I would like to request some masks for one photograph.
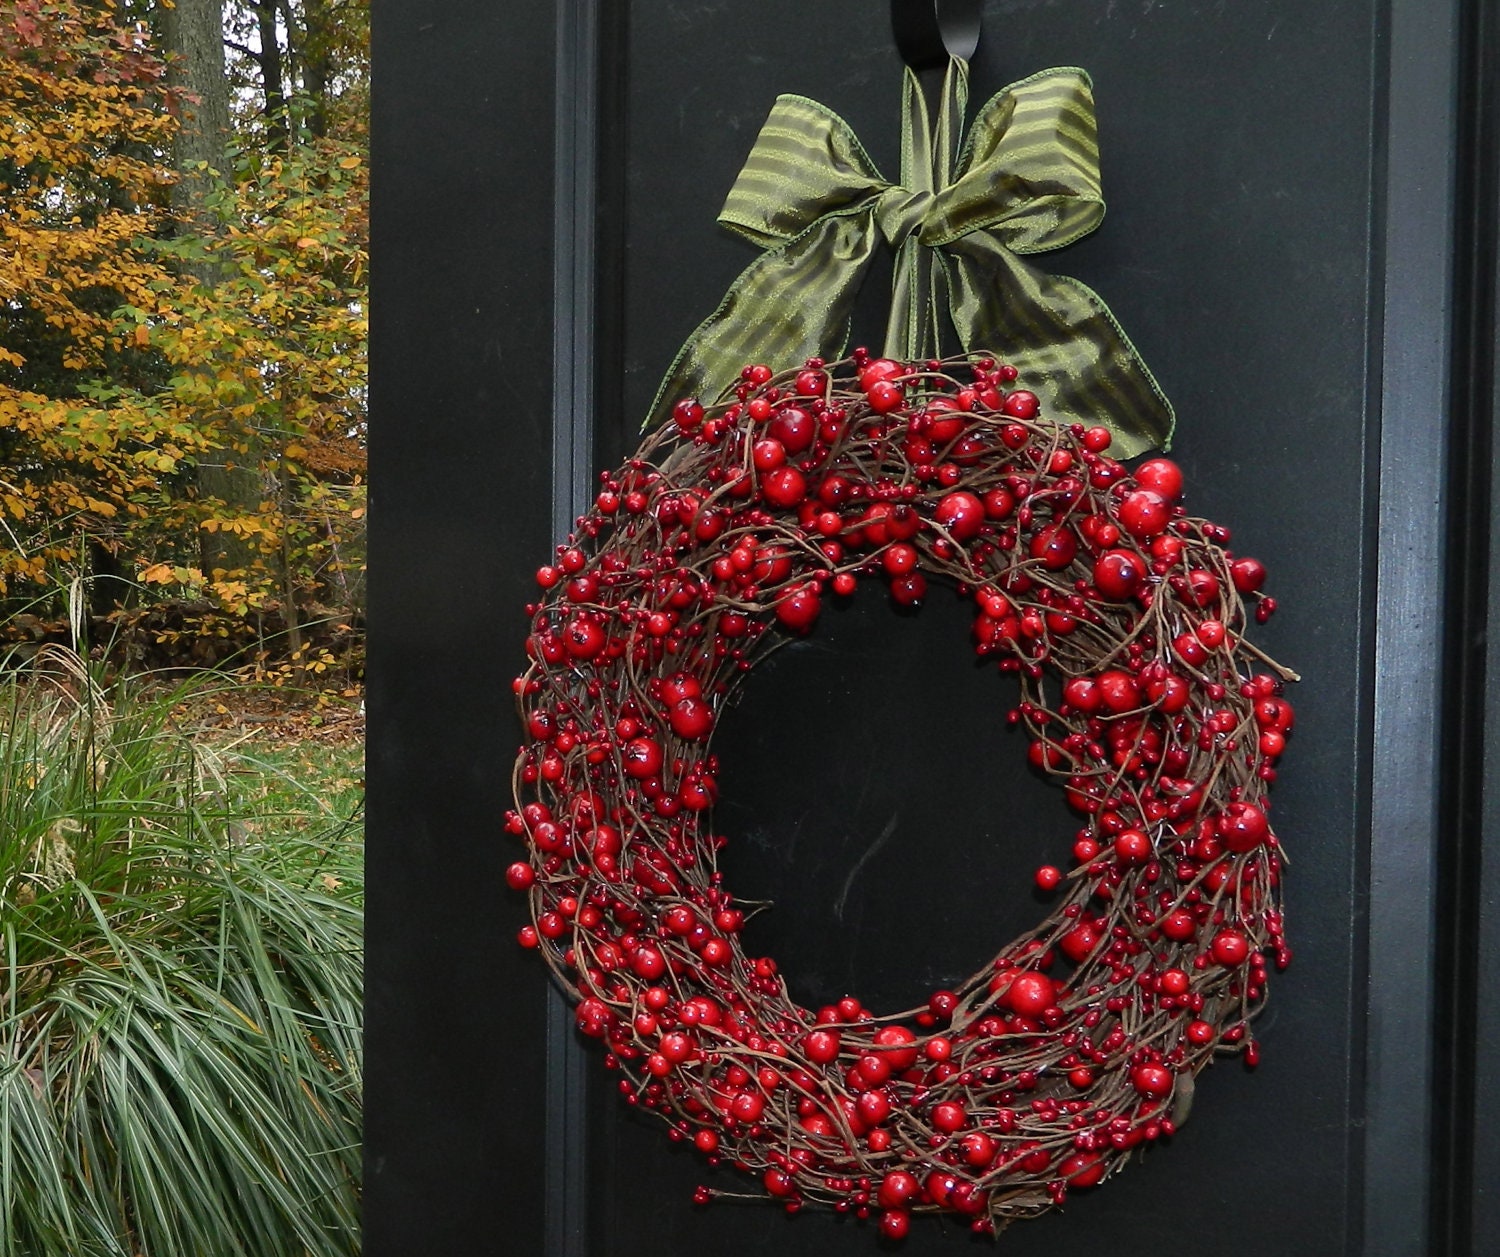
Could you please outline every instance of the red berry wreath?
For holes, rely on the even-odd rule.
[[[1227,553],[1228,530],[1184,513],[1179,469],[1163,458],[1128,471],[1107,455],[1109,431],[1049,423],[1011,369],[987,359],[908,366],[858,353],[848,362],[782,374],[749,367],[733,401],[708,409],[688,400],[604,486],[555,565],[540,569],[526,673],[515,683],[525,730],[508,830],[526,838],[529,859],[509,867],[508,884],[529,893],[535,920],[521,931],[576,996],[579,1029],[604,1041],[627,1101],[657,1112],[710,1159],[750,1173],[790,1210],[812,1201],[879,1218],[884,1235],[904,1235],[912,1212],[951,1210],[984,1231],[1044,1211],[1117,1170],[1131,1150],[1171,1132],[1187,1113],[1195,1075],[1221,1051],[1258,1057],[1248,1025],[1265,998],[1268,963],[1287,964],[1278,885],[1284,857],[1267,821],[1266,789],[1293,718],[1278,668],[1241,637],[1250,600],[1260,621],[1273,610],[1259,562]],[[742,911],[716,871],[714,724],[748,670],[787,635],[812,632],[822,601],[882,576],[897,604],[920,603],[934,577],[975,602],[974,648],[1018,676],[1031,764],[1062,782],[1067,803],[1083,817],[1068,872],[1044,866],[1035,880],[1058,899],[1047,919],[1000,949],[991,965],[916,1010],[876,1017],[851,996],[815,1012],[791,1000],[774,959],[745,954]]]

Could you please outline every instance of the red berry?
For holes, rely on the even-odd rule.
[[[643,780],[656,776],[660,773],[663,761],[663,753],[659,744],[652,739],[644,737],[638,737],[628,742],[622,751],[622,759],[626,773],[633,778]]]
[[[1181,907],[1176,907],[1161,919],[1161,932],[1174,942],[1186,942],[1199,932],[1199,928],[1191,913]]]
[[[1121,526],[1132,536],[1139,540],[1149,540],[1164,530],[1171,519],[1170,507],[1165,498],[1153,491],[1143,489],[1127,494],[1119,506],[1119,518]]]
[[[795,406],[785,406],[776,413],[767,428],[768,436],[779,441],[789,454],[798,454],[807,450],[816,439],[818,428],[817,422],[809,411]]]
[[[773,1167],[765,1171],[762,1182],[767,1193],[775,1197],[785,1197],[793,1195],[796,1189],[792,1178],[786,1171]]]
[[[1216,649],[1224,643],[1227,635],[1224,624],[1217,620],[1204,620],[1196,627],[1195,634],[1203,644],[1211,649]]]
[[[1014,495],[1004,488],[997,488],[986,492],[983,499],[986,516],[993,520],[1002,520],[1008,518],[1014,512],[1016,503]]]
[[[764,474],[785,464],[787,457],[787,450],[781,441],[768,437],[755,442],[752,448],[752,461],[756,469]]]
[[[883,380],[879,380],[870,385],[866,392],[867,400],[871,409],[877,413],[883,414],[899,408],[904,400],[904,389],[899,385]]]
[[[1015,1012],[1028,1017],[1037,1017],[1056,1004],[1057,988],[1056,983],[1044,974],[1023,971],[1015,976],[1004,996],[1005,1001]]]
[[[1214,937],[1211,946],[1211,953],[1214,960],[1221,965],[1228,967],[1237,966],[1244,962],[1249,953],[1249,945],[1245,935],[1235,930],[1223,930]]]
[[[1171,1094],[1174,1084],[1173,1076],[1170,1070],[1157,1065],[1140,1065],[1131,1072],[1131,1082],[1134,1089],[1142,1095],[1152,1098],[1163,1098]]]
[[[1237,853],[1248,852],[1263,844],[1270,835],[1269,823],[1262,809],[1248,801],[1230,802],[1216,822],[1216,830],[1225,847]]]
[[[1142,488],[1156,492],[1170,503],[1175,501],[1181,496],[1183,488],[1183,474],[1176,463],[1166,458],[1154,458],[1140,465],[1134,472],[1135,479]]]
[[[1044,865],[1037,869],[1035,875],[1035,883],[1040,890],[1050,892],[1056,889],[1062,880],[1062,871],[1052,865]]]
[[[1057,1169],[1058,1176],[1071,1188],[1089,1188],[1097,1185],[1104,1177],[1106,1166],[1099,1154],[1094,1152],[1077,1152],[1064,1159]]]
[[[1094,951],[1100,940],[1099,934],[1091,924],[1081,923],[1061,936],[1058,942],[1059,948],[1073,963],[1082,963]]]
[[[821,609],[820,587],[816,581],[809,581],[795,587],[776,603],[775,612],[779,622],[793,631],[803,633],[810,631],[818,617]]]
[[[1096,684],[1103,705],[1109,712],[1120,713],[1131,710],[1141,705],[1140,690],[1134,678],[1130,673],[1117,669],[1109,669],[1099,675]]]
[[[970,540],[980,532],[986,517],[985,506],[976,495],[966,490],[957,490],[944,495],[938,502],[933,514],[935,522],[948,531],[956,541]]]
[[[677,736],[690,741],[705,740],[713,730],[713,713],[711,708],[701,697],[685,697],[672,704],[668,711],[669,723]]]
[[[824,1029],[811,1031],[802,1039],[802,1049],[809,1059],[819,1064],[828,1064],[838,1057],[841,1040],[839,1031]]]
[[[967,1164],[976,1168],[987,1166],[993,1160],[997,1146],[994,1140],[988,1135],[978,1130],[965,1135],[959,1145],[961,1155]]]
[[[688,398],[679,401],[673,406],[672,417],[680,430],[684,432],[690,432],[697,428],[702,422],[704,415],[704,410],[701,404],[695,399]]]
[[[1203,569],[1196,569],[1188,573],[1187,580],[1188,584],[1187,593],[1192,602],[1199,607],[1207,607],[1219,598],[1220,590],[1219,581],[1213,573]]]
[[[1063,524],[1054,524],[1040,529],[1030,542],[1029,551],[1032,558],[1040,560],[1043,566],[1049,570],[1059,570],[1068,566],[1076,555],[1078,546],[1077,535],[1070,526]]]
[[[1174,996],[1180,996],[1186,994],[1190,988],[1190,977],[1186,971],[1178,968],[1172,968],[1163,972],[1159,979],[1159,986],[1162,993]]]
[[[603,649],[606,641],[606,635],[600,626],[584,616],[576,616],[565,628],[563,634],[563,644],[568,654],[576,659],[586,660],[593,658]]]
[[[860,389],[867,391],[877,382],[886,382],[907,374],[907,370],[904,365],[894,360],[882,358],[871,360],[859,370],[857,379]]]
[[[1096,682],[1092,678],[1076,677],[1065,683],[1063,689],[1063,698],[1068,705],[1081,712],[1090,713],[1098,709],[1103,700]]]
[[[904,575],[914,569],[918,560],[918,554],[915,547],[908,543],[900,542],[891,545],[882,556],[882,566],[889,575],[896,576]]]
[[[1267,570],[1261,562],[1253,558],[1239,558],[1230,563],[1230,575],[1236,589],[1241,593],[1255,593],[1262,587],[1267,575]]]
[[[1122,864],[1132,865],[1145,863],[1155,851],[1149,835],[1138,829],[1127,829],[1116,837],[1114,848],[1117,860]]]
[[[887,1209],[896,1209],[917,1197],[920,1191],[920,1185],[915,1175],[903,1170],[894,1170],[887,1173],[881,1180],[877,1194],[878,1204]]]
[[[828,379],[827,373],[819,369],[808,368],[797,374],[794,381],[794,391],[798,396],[807,397],[817,397],[823,395],[827,387]]]
[[[913,1045],[915,1036],[906,1026],[884,1026],[875,1032],[874,1039],[875,1049],[889,1064],[894,1071],[901,1071],[911,1068],[916,1062],[919,1050]]]
[[[1039,408],[1039,400],[1035,394],[1026,390],[1014,390],[1006,395],[1001,408],[1004,414],[1014,419],[1029,420],[1037,415]]]
[[[892,579],[890,585],[892,598],[899,606],[919,606],[925,598],[927,591],[927,580],[921,571],[912,571]]]
[[[891,1111],[891,1105],[884,1092],[871,1090],[861,1094],[856,1103],[856,1109],[861,1120],[868,1126],[877,1126],[887,1120]]]
[[[1208,649],[1197,635],[1184,632],[1173,639],[1173,650],[1182,661],[1192,667],[1197,667],[1204,663],[1208,657]]]
[[[1114,549],[1106,552],[1095,561],[1093,572],[1093,582],[1102,595],[1115,601],[1123,601],[1134,595],[1144,582],[1147,574],[1145,562],[1140,555],[1132,551],[1121,549]]]
[[[805,475],[795,467],[781,466],[769,472],[762,481],[762,495],[771,505],[786,509],[793,508],[806,498],[808,485]]]
[[[506,870],[505,879],[507,884],[512,890],[519,891],[525,890],[532,886],[536,880],[534,871],[530,864],[525,862],[517,862],[510,865]]]
[[[751,1124],[757,1122],[763,1114],[765,1106],[764,1098],[756,1091],[741,1091],[734,1096],[730,1104],[730,1115],[740,1122]]]

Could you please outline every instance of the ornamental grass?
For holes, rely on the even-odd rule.
[[[173,728],[171,713],[182,697],[105,696],[75,655],[49,649],[20,675],[0,685],[0,1257],[296,1257],[357,1252],[361,1115],[362,859],[352,827],[283,825],[257,808],[235,763]]]

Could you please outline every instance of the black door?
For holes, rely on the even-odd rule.
[[[1050,65],[1084,66],[1094,79],[1108,216],[1099,232],[1043,264],[1086,281],[1106,299],[1174,402],[1191,506],[1233,527],[1235,550],[1264,559],[1281,609],[1256,640],[1300,673],[1297,729],[1275,792],[1295,964],[1273,983],[1257,1070],[1231,1059],[1201,1076],[1191,1122],[1117,1180],[1003,1236],[1007,1253],[1482,1254],[1496,1209],[1491,1162],[1494,1052],[1479,1049],[1496,929],[1481,841],[1495,802],[1483,785],[1495,190],[1493,12],[1478,0],[1067,0],[986,0],[972,99]],[[692,1205],[694,1184],[734,1185],[624,1106],[537,963],[513,942],[524,908],[500,877],[516,850],[500,830],[517,741],[509,681],[520,667],[532,575],[588,496],[594,472],[627,454],[664,368],[754,252],[713,220],[775,95],[798,92],[842,113],[884,171],[896,171],[901,72],[884,0],[487,4],[390,0],[376,11],[375,566],[372,584],[367,1253],[641,1255],[870,1252],[875,1226],[764,1205]],[[738,894],[776,903],[758,936],[809,1005],[855,991],[868,1005],[895,1009],[972,970],[1039,914],[1029,871],[1064,856],[1072,828],[1052,789],[1028,774],[1003,682],[974,672],[958,607],[935,598],[916,616],[895,616],[868,594],[760,670],[716,742],[725,762],[718,825],[732,840],[724,863]],[[906,1248],[932,1254],[971,1243],[963,1229],[919,1223]],[[879,341],[878,292],[865,303],[865,338]]]

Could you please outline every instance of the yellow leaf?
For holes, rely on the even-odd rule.
[[[150,341],[150,330],[148,326],[144,324],[138,324],[134,330],[134,338],[135,344],[139,347],[145,347],[149,345]]]
[[[174,579],[171,565],[164,563],[156,563],[138,573],[138,579],[150,583],[164,584],[171,583]]]
[[[359,158],[354,156],[347,156],[339,161],[340,168],[348,170],[354,169],[360,166],[361,162]]]
[[[297,239],[296,246],[300,249],[306,249],[316,247],[319,242],[311,237],[305,236]]]

